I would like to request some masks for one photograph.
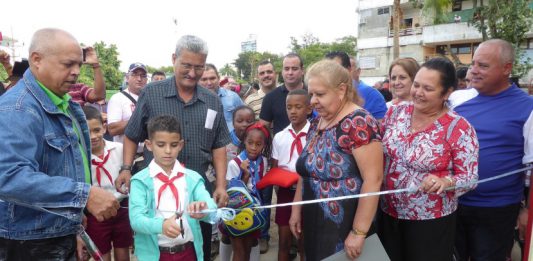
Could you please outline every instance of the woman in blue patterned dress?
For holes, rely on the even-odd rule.
[[[306,80],[313,107],[320,116],[313,120],[307,136],[307,144],[296,165],[300,177],[294,201],[319,199],[379,191],[383,176],[383,155],[379,123],[365,110],[357,105],[358,97],[347,69],[330,60],[324,60],[313,65],[307,73]],[[369,232],[378,203],[378,197],[366,197],[356,200],[332,201],[293,207],[290,223],[291,230],[296,237],[303,236],[306,260],[321,260],[344,249],[350,259],[358,257],[361,253],[367,233]]]

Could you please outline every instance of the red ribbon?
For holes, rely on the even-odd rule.
[[[294,139],[291,146],[290,152],[290,156],[289,163],[292,159],[292,157],[294,149],[296,148],[298,155],[300,155],[303,149],[303,144],[302,146],[301,138],[306,136],[306,133],[304,132],[300,132],[297,136],[292,129],[289,129],[289,131],[293,137]]]
[[[109,172],[104,166],[110,156],[110,150],[108,150],[107,153],[108,154],[104,157],[102,162],[98,162],[94,159],[91,161],[92,165],[96,166],[96,178],[99,186],[101,187],[101,170],[105,173],[109,180],[112,185],[113,183],[112,178]]]
[[[162,173],[158,173],[155,178],[157,178],[164,183],[160,188],[158,192],[158,201],[157,208],[159,208],[160,199],[163,192],[167,187],[169,187],[176,201],[176,210],[179,210],[179,196],[178,191],[176,187],[173,183],[176,179],[183,177],[184,175],[183,173],[179,172],[178,174],[170,179],[169,180],[168,176]]]
[[[252,130],[255,129],[257,129],[261,131],[265,136],[265,138],[268,138],[269,136],[269,132],[261,123],[257,122],[247,127],[246,132],[247,133]]]

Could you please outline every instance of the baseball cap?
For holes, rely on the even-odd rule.
[[[145,65],[141,63],[132,63],[129,67],[128,73],[130,73],[137,69],[141,69],[145,72],[147,72]]]

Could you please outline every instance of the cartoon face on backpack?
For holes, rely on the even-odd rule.
[[[240,236],[257,230],[263,227],[267,221],[265,211],[262,209],[254,209],[254,207],[260,206],[261,202],[255,193],[251,193],[241,179],[233,179],[228,182],[228,187],[227,192],[229,197],[229,201],[227,207],[237,210],[237,214],[234,219],[223,223],[229,233],[234,236]]]
[[[254,211],[249,208],[243,208],[240,213],[237,214],[233,220],[224,222],[225,224],[234,228],[238,230],[242,230],[243,231],[250,228],[253,224],[254,220],[253,221]]]

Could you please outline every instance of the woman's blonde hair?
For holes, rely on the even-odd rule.
[[[359,104],[362,102],[356,91],[353,86],[351,76],[348,70],[334,61],[328,59],[324,59],[315,63],[308,69],[305,77],[305,82],[307,86],[310,78],[317,78],[329,88],[332,89],[338,89],[341,84],[346,84],[346,90],[344,100],[344,102],[349,101]]]

